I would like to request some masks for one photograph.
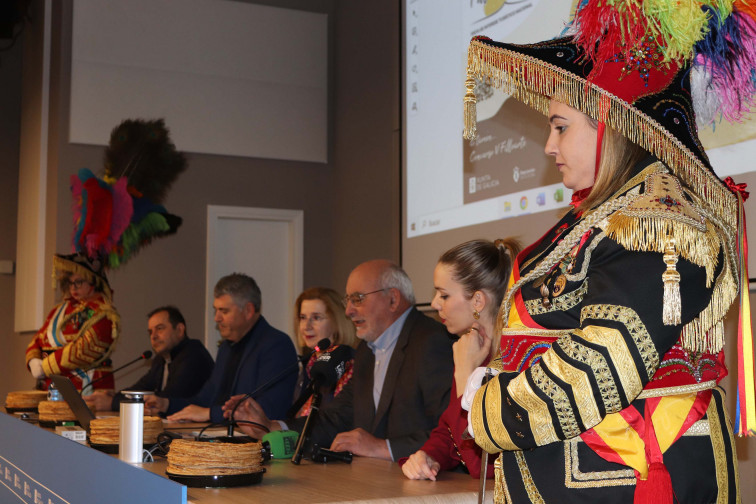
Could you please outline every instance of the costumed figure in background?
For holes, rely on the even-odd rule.
[[[297,387],[300,391],[299,397],[294,403],[287,414],[287,418],[306,417],[311,412],[312,392],[310,370],[322,352],[332,352],[339,346],[349,347],[349,352],[342,355],[347,356],[344,369],[336,384],[321,391],[321,408],[327,404],[342,391],[353,375],[353,350],[359,341],[356,337],[354,325],[346,316],[341,297],[337,292],[329,288],[316,287],[307,289],[298,296],[295,305],[295,328],[298,343],[303,354],[312,352],[302,371]],[[329,339],[331,345],[328,349],[317,348],[318,343],[325,338]]]
[[[477,366],[487,365],[492,357],[498,353],[498,338],[494,343],[495,325],[498,311],[511,275],[513,259],[520,247],[516,241],[508,239],[492,242],[485,240],[475,240],[463,243],[445,252],[440,258],[434,270],[434,284],[436,292],[431,304],[450,333],[461,335],[453,347],[455,366],[449,405],[441,416],[438,426],[432,430],[429,438],[421,448],[409,457],[398,460],[405,475],[410,479],[429,479],[435,481],[440,470],[453,470],[461,465],[473,478],[478,478],[483,470],[481,459],[481,450],[472,439],[464,435],[467,429],[467,412],[461,408],[461,398],[470,375]],[[493,458],[486,458],[486,477],[493,477]]]
[[[44,324],[27,347],[25,360],[33,376],[49,385],[48,377],[54,373],[70,377],[77,388],[87,394],[94,389],[114,389],[114,382],[109,373],[109,358],[118,340],[120,319],[112,303],[112,291],[105,272],[119,267],[154,238],[175,232],[182,220],[170,214],[160,204],[172,182],[186,167],[185,157],[176,150],[162,121],[126,120],[114,129],[105,156],[105,173],[101,179],[85,168],[71,178],[74,213],[73,254],[54,256],[54,277],[59,282],[63,299],[49,314]]]
[[[545,153],[554,156],[565,185],[574,191],[573,208],[538,241],[517,255],[510,287],[499,311],[501,329],[500,356],[489,365],[500,373],[481,387],[482,367],[472,373],[462,401],[469,409],[471,434],[485,451],[498,453],[494,501],[521,503],[740,503],[736,453],[723,390],[717,384],[725,375],[723,318],[740,291],[742,305],[748,307],[748,279],[744,257],[742,204],[747,194],[731,181],[717,178],[699,141],[694,107],[700,101],[729,120],[752,105],[756,82],[756,18],[753,8],[740,1],[688,2],[656,0],[590,0],[582,3],[567,37],[530,45],[512,45],[477,36],[469,45],[465,125],[466,139],[475,137],[475,80],[484,80],[548,116],[550,131]],[[750,319],[741,315],[737,433],[754,434],[754,380]]]

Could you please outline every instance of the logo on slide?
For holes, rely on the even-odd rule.
[[[476,179],[475,177],[471,177],[468,181],[468,190],[470,194],[475,193],[476,191]]]
[[[520,175],[519,167],[515,166],[513,170],[513,179],[516,184],[519,181]]]
[[[555,202],[562,202],[564,198],[564,193],[562,188],[560,188],[556,190],[554,194],[554,198]]]
[[[546,202],[546,197],[544,192],[542,192],[538,194],[536,198],[536,202],[538,206],[544,206]]]
[[[511,210],[511,202],[509,201],[505,201],[504,204],[504,211],[506,212],[510,212]]]
[[[527,208],[528,204],[528,199],[526,196],[522,196],[520,200],[520,207],[523,211],[524,210]]]

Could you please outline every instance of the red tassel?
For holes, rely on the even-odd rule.
[[[665,465],[660,462],[652,462],[649,467],[647,480],[643,480],[637,479],[634,497],[634,504],[673,504],[673,490],[670,475]]]

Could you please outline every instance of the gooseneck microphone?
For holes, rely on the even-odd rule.
[[[154,353],[150,350],[147,350],[140,355],[140,356],[133,360],[121,366],[110,372],[110,374],[106,374],[97,379],[90,382],[82,387],[81,394],[89,387],[100,381],[133,364],[142,360],[150,359]]]
[[[233,436],[235,421],[235,412],[240,405],[250,397],[255,398],[257,394],[265,390],[275,384],[295,370],[299,370],[300,360],[298,358],[296,363],[287,367],[282,371],[250,393],[246,393],[236,404],[229,415],[229,424],[227,430],[227,434],[229,437]],[[315,353],[329,348],[331,344],[330,340],[327,338],[322,338],[317,344],[313,350],[307,356],[307,361]]]

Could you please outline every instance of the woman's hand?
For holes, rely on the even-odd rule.
[[[473,370],[481,365],[485,360],[489,356],[492,342],[491,337],[487,334],[485,329],[477,323],[474,323],[471,329],[460,337],[453,345],[453,354],[455,369],[454,375],[457,393],[459,398],[464,391],[469,377]]]
[[[406,477],[413,480],[428,479],[435,481],[441,465],[421,449],[410,456],[402,467],[402,469]]]

